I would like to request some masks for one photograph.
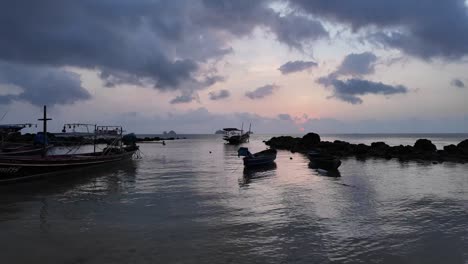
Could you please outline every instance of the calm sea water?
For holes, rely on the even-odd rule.
[[[468,263],[468,164],[400,162],[392,160],[374,160],[360,161],[353,158],[344,160],[340,170],[341,178],[328,177],[327,172],[309,168],[307,157],[279,150],[276,165],[262,170],[245,171],[237,154],[237,147],[223,144],[221,137],[209,135],[167,142],[166,147],[159,144],[141,144],[143,159],[92,170],[84,170],[41,181],[0,187],[0,263]],[[391,136],[327,135],[324,140],[339,139],[354,142],[386,141],[390,144],[413,144],[416,138],[408,135]],[[425,135],[439,146],[459,142],[468,135]],[[243,145],[254,151],[264,150],[266,146],[261,142],[271,136],[253,135],[251,142]]]

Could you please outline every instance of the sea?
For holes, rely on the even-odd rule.
[[[468,164],[419,162],[376,159],[359,160],[354,158],[344,158],[337,174],[308,167],[308,158],[299,153],[279,151],[275,165],[260,169],[246,170],[237,154],[239,146],[225,145],[220,135],[181,135],[182,139],[165,141],[166,145],[155,143],[140,144],[141,158],[114,165],[76,171],[36,181],[0,186],[0,263],[413,263],[468,263]],[[342,140],[355,143],[385,142],[390,145],[413,145],[418,138],[429,138],[438,148],[467,139],[468,134],[349,134],[345,135],[322,135],[322,140]],[[264,150],[266,146],[263,141],[276,135],[252,134],[250,142],[241,145],[253,152]]]

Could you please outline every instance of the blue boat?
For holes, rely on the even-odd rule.
[[[245,167],[251,167],[260,166],[271,165],[275,161],[277,154],[277,153],[276,149],[269,149],[252,154],[248,149],[249,148],[241,147],[238,151],[238,156],[244,156],[243,161]]]

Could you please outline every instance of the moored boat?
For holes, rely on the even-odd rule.
[[[243,123],[242,126],[240,130],[236,128],[225,128],[223,129],[224,133],[224,135],[223,139],[229,143],[229,144],[233,144],[235,145],[245,143],[249,141],[251,132],[250,130],[244,133],[243,128]]]
[[[44,121],[44,131],[42,135],[43,146],[42,151],[42,155],[32,156],[22,156],[0,155],[0,183],[7,183],[36,178],[68,171],[74,169],[92,167],[120,161],[132,158],[139,148],[136,144],[136,136],[132,134],[124,136],[122,127],[118,126],[95,126],[93,137],[95,143],[98,138],[108,138],[110,143],[101,151],[96,151],[96,142],[94,145],[94,152],[82,153],[59,155],[47,155],[47,128],[46,123],[48,119],[46,115],[46,109],[44,106],[44,118],[40,120]]]
[[[42,146],[40,146],[29,144],[14,144],[10,145],[7,145],[3,146],[0,150],[0,156],[28,156],[39,155],[43,153],[44,149]],[[50,145],[49,144],[46,148],[47,150],[52,148],[54,146]]]
[[[307,155],[310,161],[310,165],[313,167],[319,168],[327,170],[337,170],[341,164],[341,161],[337,158],[331,155],[324,154],[319,152],[320,151],[309,151]]]
[[[252,154],[248,149],[248,148],[241,147],[238,151],[238,156],[244,156],[243,161],[244,166],[247,167],[263,166],[267,165],[271,165],[275,160],[277,155],[277,151],[274,149],[269,149]]]

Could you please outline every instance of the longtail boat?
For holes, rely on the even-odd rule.
[[[241,129],[233,128],[225,128],[223,129],[224,133],[224,135],[223,139],[229,143],[235,145],[245,143],[249,141],[251,132],[251,126],[250,124],[249,131],[245,132],[244,133],[243,127],[243,123]]]
[[[44,118],[40,119],[44,124],[44,130],[42,134],[43,145],[42,154],[34,156],[20,156],[0,155],[0,183],[6,183],[19,181],[46,176],[53,174],[59,174],[69,170],[89,167],[112,163],[132,158],[134,154],[138,152],[139,148],[136,144],[136,137],[132,134],[123,136],[123,130],[121,126],[95,126],[94,135],[94,152],[59,155],[48,155],[47,136],[47,121],[52,119],[47,118],[46,109],[44,105]],[[103,137],[110,138],[110,143],[101,151],[96,151],[96,139]]]
[[[241,147],[238,151],[238,156],[244,156],[243,161],[245,167],[252,167],[269,165],[273,164],[276,158],[277,154],[277,153],[276,149],[270,149],[264,150],[253,154],[247,149],[249,148]]]

